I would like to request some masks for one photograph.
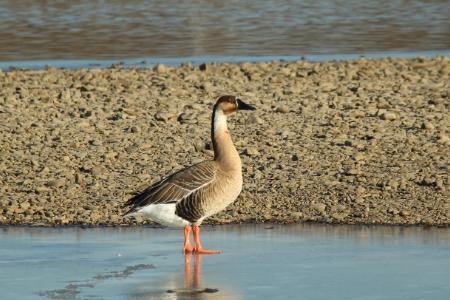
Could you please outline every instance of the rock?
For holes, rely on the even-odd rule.
[[[361,195],[357,195],[354,199],[355,203],[360,204],[366,203],[365,202],[365,200],[363,196]]]
[[[65,179],[60,178],[60,179],[53,180],[48,182],[47,185],[49,187],[54,187],[58,188],[64,186],[65,184]]]
[[[292,218],[296,220],[302,219],[304,215],[302,212],[292,212],[291,215]]]
[[[422,129],[433,130],[435,128],[433,124],[430,122],[427,121],[423,122],[421,127]]]
[[[49,188],[44,186],[40,186],[35,188],[35,192],[40,193],[38,194],[44,193],[48,193],[52,190]]]
[[[439,133],[437,142],[441,144],[449,144],[450,142],[450,137],[444,134],[440,134]]]
[[[207,67],[208,66],[204,63],[203,63],[199,65],[199,70],[202,71],[206,71]]]
[[[358,110],[354,110],[350,112],[349,115],[352,118],[361,118],[365,116],[365,112],[363,111]]]
[[[396,120],[398,117],[395,113],[391,112],[384,112],[381,116],[380,115],[381,119],[386,120],[393,121],[391,120]]]
[[[330,216],[337,221],[339,221],[339,222],[344,220],[348,215],[347,213],[343,212],[339,213],[334,213]]]
[[[320,84],[320,88],[322,92],[330,92],[336,89],[335,84],[331,82],[321,82]]]
[[[197,151],[201,151],[205,149],[205,143],[202,141],[198,141],[194,143],[194,147],[196,150]]]
[[[326,208],[326,205],[322,203],[313,203],[312,206],[312,208],[319,212],[324,212]]]
[[[247,118],[247,123],[250,124],[263,124],[264,122],[261,118],[256,115],[252,115]]]
[[[20,203],[20,208],[24,210],[28,210],[30,207],[30,203],[27,201]]]
[[[102,144],[103,143],[99,140],[91,140],[90,143],[91,145],[96,146],[101,146]]]
[[[167,71],[167,67],[163,64],[158,64],[152,69],[155,71],[160,74],[168,72]]]
[[[183,113],[178,117],[178,121],[182,124],[193,124],[197,123],[197,120],[194,114],[192,113]]]
[[[154,116],[157,121],[160,121],[167,122],[174,117],[171,113],[166,112],[158,111]]]
[[[276,112],[281,113],[287,113],[289,112],[289,108],[285,105],[282,105],[275,108],[275,110]]]
[[[247,147],[245,150],[245,154],[248,156],[258,156],[259,154],[259,150],[258,152],[257,148],[253,147]]]
[[[360,175],[361,173],[361,171],[355,168],[350,168],[346,170],[345,173],[347,175],[353,176]]]
[[[400,216],[405,217],[410,216],[410,212],[406,210],[401,210],[399,214]]]

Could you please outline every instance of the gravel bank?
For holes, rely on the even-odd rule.
[[[123,219],[121,205],[135,191],[182,167],[212,157],[209,143],[210,117],[213,101],[222,94],[235,94],[257,107],[258,111],[240,114],[231,120],[229,126],[243,161],[244,189],[237,201],[225,211],[209,219],[207,223],[256,222],[297,222],[310,221],[336,223],[415,224],[450,225],[450,57],[439,57],[434,59],[391,59],[330,62],[313,64],[305,61],[282,63],[207,64],[196,67],[188,65],[172,68],[161,65],[153,69],[98,69],[22,71],[0,72],[0,224],[60,225],[64,224],[113,225],[141,224],[145,222]]]

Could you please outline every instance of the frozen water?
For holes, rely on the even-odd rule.
[[[225,250],[223,254],[211,256],[185,256],[181,254],[182,232],[178,230],[142,227],[132,228],[95,228],[91,229],[71,228],[54,229],[50,228],[6,227],[0,228],[0,291],[1,299],[236,299],[448,299],[450,292],[450,229],[426,229],[419,227],[400,227],[336,226],[303,224],[290,226],[272,225],[251,225],[203,227],[203,244],[209,248]]]

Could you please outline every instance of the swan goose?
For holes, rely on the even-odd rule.
[[[242,189],[242,170],[240,157],[234,145],[229,131],[227,127],[227,118],[238,110],[255,110],[255,108],[236,97],[227,95],[219,98],[213,108],[211,134],[214,153],[214,159],[202,162],[183,169],[150,186],[127,201],[124,206],[130,207],[125,216],[140,215],[162,225],[172,227],[184,227],[184,242],[183,253],[212,254],[222,253],[220,251],[204,249],[201,244],[199,227],[204,219],[222,210],[236,200]],[[190,233],[193,232],[194,246],[190,241]]]

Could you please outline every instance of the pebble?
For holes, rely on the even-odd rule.
[[[425,121],[427,122],[423,122],[421,127],[422,129],[433,130],[435,128],[433,124],[431,122]]]
[[[450,144],[450,137],[444,134],[439,134],[438,137],[438,143],[443,144]]]
[[[167,112],[163,112],[160,111],[156,112],[154,116],[157,121],[159,121],[168,122],[173,116],[173,115]]]
[[[247,118],[247,123],[250,124],[263,124],[264,122],[261,118],[256,115],[252,115]]]
[[[53,69],[39,71],[13,70],[0,75],[0,112],[2,119],[0,174],[0,193],[7,196],[0,199],[0,224],[42,224],[46,226],[68,224],[142,225],[150,222],[144,219],[124,219],[122,205],[133,193],[190,164],[212,158],[211,147],[207,147],[211,109],[216,98],[222,93],[237,94],[258,108],[253,112],[239,112],[229,118],[229,129],[243,163],[243,192],[235,203],[226,208],[230,213],[219,214],[215,220],[206,219],[204,223],[255,222],[269,221],[282,222],[316,221],[335,223],[419,224],[425,222],[436,225],[450,225],[450,214],[444,213],[450,187],[448,155],[450,118],[446,112],[448,76],[440,74],[439,70],[450,70],[450,60],[439,58],[424,58],[420,63],[413,59],[387,59],[310,63],[306,61],[253,63],[240,65],[223,63],[176,67],[154,66],[154,70],[126,68],[65,70]]]
[[[53,180],[48,182],[47,185],[49,187],[54,187],[58,188],[64,186],[65,184],[65,180],[63,179],[56,179],[58,180]]]
[[[192,113],[183,113],[178,117],[178,121],[182,124],[193,124],[197,123],[196,116]]]
[[[194,143],[194,147],[196,150],[197,151],[201,151],[205,149],[205,147],[206,147],[204,142],[202,141],[198,141]]]
[[[354,110],[350,112],[349,115],[350,117],[355,118],[361,118],[365,116],[365,112],[363,111],[358,110]]]
[[[153,70],[160,74],[168,72],[167,71],[167,67],[163,64],[157,64],[154,68]]]
[[[312,208],[318,211],[319,212],[324,212],[326,208],[326,205],[322,203],[313,203],[312,206]]]
[[[289,108],[287,106],[283,105],[276,107],[275,110],[276,112],[281,113],[287,113],[289,112]]]
[[[388,121],[395,120],[398,118],[397,114],[396,114],[392,112],[386,112],[382,114],[381,115],[381,119],[386,120],[390,120]]]
[[[255,156],[259,155],[259,152],[256,147],[247,147],[245,150],[245,154],[248,156]]]

